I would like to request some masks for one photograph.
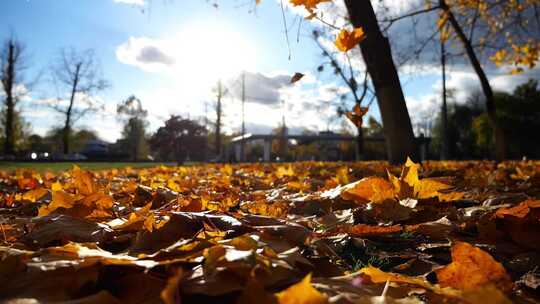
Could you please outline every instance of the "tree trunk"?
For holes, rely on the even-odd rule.
[[[71,117],[78,85],[79,80],[79,76],[81,65],[80,63],[76,65],[76,69],[74,75],[72,90],[70,98],[70,103],[68,108],[66,112],[66,116],[65,123],[63,131],[63,153],[66,155],[70,153],[70,146],[69,148],[70,143],[71,123]]]
[[[489,122],[494,132],[494,136],[497,162],[506,159],[507,154],[506,141],[504,132],[500,126],[496,114],[496,108],[494,96],[492,88],[484,71],[478,59],[470,41],[466,36],[454,15],[444,0],[439,0],[439,4],[442,10],[447,14],[448,20],[460,40],[463,44],[466,53],[480,81],[483,92],[485,96],[485,104]]]
[[[7,74],[3,80],[3,84],[6,95],[6,110],[5,117],[6,121],[5,130],[5,144],[4,151],[6,155],[13,155],[14,153],[14,120],[14,106],[15,108],[14,91],[13,93],[15,78],[15,45],[10,41],[9,43],[7,59]]]
[[[367,0],[344,0],[351,21],[354,27],[362,27],[366,34],[366,39],[361,43],[360,48],[374,87],[377,100],[380,109],[388,152],[388,158],[391,163],[400,163],[405,161],[408,156],[414,159],[417,154],[413,130],[397,71],[394,64],[388,39],[382,35],[371,2]]]
[[[363,160],[364,158],[364,136],[362,126],[358,126],[360,127],[357,127],[357,132],[358,132],[356,140],[357,142],[357,152],[358,150],[357,156],[357,160]]]
[[[70,140],[69,136],[71,131],[70,128],[70,114],[66,114],[66,118],[65,123],[62,134],[63,146],[63,153],[66,155],[68,155],[70,151],[70,147],[69,146]]]
[[[446,58],[445,43],[441,38],[441,56],[442,78],[442,104],[441,108],[442,128],[442,138],[441,157],[442,161],[450,158],[449,147],[448,124],[447,101],[446,75]]]
[[[221,100],[223,92],[222,91],[222,86],[221,81],[219,81],[218,86],[217,104],[216,111],[217,117],[216,121],[215,134],[215,151],[218,158],[221,158],[221,125],[222,107]]]

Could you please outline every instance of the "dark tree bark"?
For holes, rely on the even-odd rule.
[[[441,38],[441,56],[442,78],[442,103],[441,107],[442,129],[442,136],[441,159],[445,160],[450,158],[449,147],[448,124],[447,101],[446,73],[446,58],[445,43]]]
[[[382,35],[376,16],[370,1],[366,0],[344,0],[352,23],[354,27],[362,27],[366,34],[366,38],[360,46],[365,63],[373,84],[381,114],[388,152],[388,158],[391,163],[397,163],[404,162],[408,156],[414,159],[417,154],[413,130],[398,75],[394,64],[388,39]]]
[[[215,137],[215,151],[218,158],[222,157],[221,156],[221,129],[222,107],[221,100],[223,96],[223,92],[222,85],[221,81],[219,81],[218,86],[216,112],[217,118],[216,116]]]
[[[478,77],[481,84],[481,87],[485,97],[485,104],[489,122],[494,132],[496,155],[496,159],[499,161],[506,159],[507,153],[506,141],[504,132],[501,127],[496,116],[496,108],[494,96],[492,88],[475,52],[470,40],[468,39],[459,23],[450,9],[445,0],[439,0],[439,5],[443,11],[447,14],[448,20],[459,39],[463,44],[463,46],[472,66]]]
[[[15,151],[15,125],[16,121],[15,116],[16,114],[15,109],[17,102],[17,97],[14,90],[18,80],[17,80],[20,69],[22,69],[21,55],[23,51],[23,47],[13,38],[11,38],[6,41],[4,50],[2,51],[1,74],[1,79],[5,95],[5,116],[4,137],[5,135],[4,152],[7,155],[13,155]]]
[[[71,92],[69,105],[66,112],[66,117],[64,126],[63,131],[63,154],[70,154],[70,143],[71,123],[71,119],[75,98],[75,94],[76,94],[79,81],[81,65],[79,62],[76,66],[73,76],[73,84]]]

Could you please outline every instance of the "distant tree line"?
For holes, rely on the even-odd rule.
[[[40,99],[33,107],[43,107],[51,109],[59,114],[63,119],[43,136],[33,134],[30,122],[24,120],[21,114],[24,110],[22,102],[37,81],[31,82],[25,78],[28,65],[25,46],[13,34],[0,46],[0,75],[1,85],[0,98],[2,102],[0,113],[0,141],[3,159],[28,158],[39,158],[72,159],[82,153],[92,158],[129,160],[136,161],[157,159],[170,161],[203,160],[208,156],[207,147],[208,130],[197,122],[177,116],[172,116],[153,134],[149,134],[147,117],[148,113],[143,107],[141,101],[135,96],[131,96],[117,105],[116,116],[123,125],[121,136],[115,143],[109,144],[100,140],[94,131],[74,127],[76,123],[84,116],[98,113],[104,110],[104,105],[97,96],[101,92],[109,87],[110,83],[102,77],[100,66],[92,49],[80,51],[73,48],[62,49],[49,66],[46,80],[50,88],[54,88],[55,96]]]
[[[494,101],[497,108],[497,120],[507,137],[507,150],[508,156],[515,159],[525,157],[539,159],[540,155],[540,109],[540,91],[538,87],[538,80],[531,80],[519,86],[512,93],[494,92]],[[448,111],[448,129],[447,133],[449,145],[448,149],[449,157],[459,159],[492,158],[496,152],[494,138],[485,109],[485,105],[482,94],[475,92],[464,102],[459,103],[455,101],[450,103]],[[437,157],[441,151],[443,133],[441,114],[436,119],[432,130],[433,138],[433,157]]]

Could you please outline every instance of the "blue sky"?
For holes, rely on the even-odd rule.
[[[41,105],[40,99],[57,97],[48,80],[48,67],[61,48],[94,49],[105,78],[112,83],[112,87],[98,95],[99,100],[106,104],[107,111],[103,114],[86,117],[74,127],[94,129],[104,140],[113,141],[120,137],[121,123],[114,114],[117,103],[135,93],[149,111],[150,130],[155,130],[171,113],[198,118],[206,114],[213,120],[212,103],[214,99],[212,89],[218,78],[222,78],[231,91],[226,99],[225,130],[229,132],[237,130],[240,124],[238,96],[238,74],[244,69],[248,74],[248,95],[263,99],[250,101],[246,107],[248,132],[266,132],[276,126],[284,112],[280,100],[286,100],[286,115],[288,124],[296,130],[303,128],[340,130],[344,120],[334,118],[339,92],[346,92],[341,83],[327,74],[319,75],[314,71],[321,60],[319,51],[311,39],[304,36],[311,31],[309,21],[304,21],[297,41],[298,22],[301,18],[287,7],[286,16],[290,29],[291,60],[289,58],[279,3],[274,0],[266,0],[253,11],[254,5],[250,0],[221,0],[217,9],[213,5],[214,1],[198,0],[156,0],[140,5],[120,2],[140,2],[144,0],[5,0],[0,3],[0,38],[5,39],[13,32],[26,46],[29,66],[26,79],[32,79],[41,72],[39,84],[34,86],[21,110],[26,120],[32,123],[34,132],[44,134],[49,128],[58,124],[59,116]],[[414,122],[431,113],[436,103],[437,89],[440,85],[438,71],[429,69],[421,73],[401,73],[403,87]],[[451,85],[467,91],[475,81],[470,71],[457,70],[450,78]],[[301,83],[291,86],[286,83],[294,72],[304,72],[306,76]],[[143,56],[150,49],[171,60],[166,62]],[[502,78],[497,81],[500,88],[510,89],[515,85]],[[214,67],[223,65],[223,76],[217,77]],[[378,118],[377,107],[373,105],[370,114]]]

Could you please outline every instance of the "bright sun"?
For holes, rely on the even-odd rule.
[[[189,83],[193,83],[197,82],[197,86],[203,84],[212,85],[218,80],[232,77],[245,70],[253,70],[255,62],[255,51],[252,45],[240,34],[230,30],[223,26],[217,25],[212,26],[194,27],[187,28],[178,35],[171,47],[175,55],[175,77],[181,78]]]

